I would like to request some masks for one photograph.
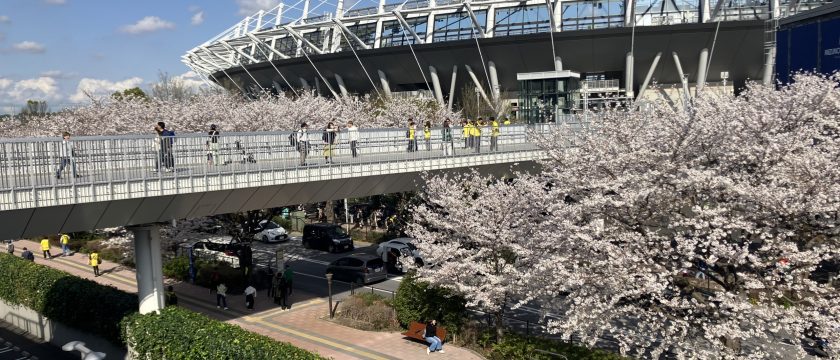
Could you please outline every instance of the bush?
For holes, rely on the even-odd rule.
[[[395,296],[394,303],[398,318],[402,325],[407,326],[413,321],[425,321],[431,319],[435,319],[450,332],[456,334],[465,321],[466,315],[466,302],[463,297],[455,295],[450,291],[440,288],[430,287],[428,283],[417,281],[411,271],[402,280]]]
[[[129,294],[112,287],[104,286],[92,281],[76,277],[64,272],[28,261],[6,254],[0,254],[0,297],[8,303],[27,307],[46,317],[71,327],[103,337],[117,344],[121,344],[118,324],[123,318],[137,309],[139,305],[136,294]]]
[[[368,293],[363,293],[350,296],[345,300],[341,302],[338,310],[336,316],[339,322],[349,326],[363,330],[372,331],[389,331],[398,330],[400,325],[397,319],[395,311],[391,303],[381,296]]]
[[[255,360],[270,359],[324,359],[317,355],[296,347],[290,344],[276,341],[267,337],[244,330],[237,326],[228,324],[178,307],[167,307],[161,311],[161,315],[153,314],[141,315],[135,314],[123,320],[121,327],[123,336],[139,359],[177,359],[181,360],[204,359],[251,359]]]
[[[276,216],[271,220],[273,221],[282,227],[288,232],[286,233],[290,233],[294,230],[293,227],[293,223],[291,219],[287,219],[282,217],[283,216]]]
[[[190,267],[189,257],[185,256],[177,256],[163,263],[162,272],[164,276],[169,278],[176,279],[181,281],[185,281],[189,279],[189,265]]]
[[[493,360],[519,359],[546,360],[552,360],[560,357],[537,351],[538,350],[562,355],[569,359],[592,360],[619,360],[626,359],[619,355],[601,350],[593,350],[585,347],[568,344],[560,341],[523,336],[511,333],[508,333],[501,341],[493,345],[489,358]]]

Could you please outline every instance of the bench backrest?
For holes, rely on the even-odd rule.
[[[426,326],[426,324],[421,322],[411,322],[408,329],[403,335],[423,341],[425,341],[424,337],[423,337]],[[440,341],[445,341],[446,336],[447,332],[445,328],[438,326],[436,330],[436,336],[442,340]]]

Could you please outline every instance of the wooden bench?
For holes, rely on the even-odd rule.
[[[416,339],[425,343],[426,341],[423,336],[426,328],[426,324],[421,322],[412,322],[409,326],[408,330],[402,334],[407,337],[411,338]],[[447,332],[444,327],[438,326],[436,330],[436,336],[441,339],[441,342],[445,342]]]

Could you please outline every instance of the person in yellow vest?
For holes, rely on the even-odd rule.
[[[498,138],[500,134],[500,130],[499,123],[494,116],[490,118],[491,125],[491,129],[490,148],[491,151],[498,151]]]
[[[426,145],[426,151],[430,151],[431,149],[431,125],[430,121],[426,121],[424,125],[423,131],[424,133],[424,138]]]
[[[412,152],[417,151],[416,132],[416,126],[415,122],[411,119],[409,119],[408,128],[406,135],[408,139],[408,152]]]
[[[40,241],[40,243],[44,259],[51,259],[50,246],[50,242],[48,238],[45,238]]]
[[[506,126],[511,124],[511,123],[510,119],[506,116],[505,116],[503,124],[504,125]]]
[[[92,267],[95,275],[96,278],[100,275],[99,270],[100,261],[98,252],[94,251],[89,254],[89,263]]]
[[[472,133],[471,129],[472,127],[472,120],[468,119],[464,122],[463,127],[463,134],[465,141],[465,149],[474,147],[473,146],[471,137]]]
[[[60,238],[60,243],[62,248],[62,252],[63,256],[70,256],[71,254],[69,246],[69,242],[70,238],[68,234],[62,234]]]
[[[481,131],[480,127],[483,123],[483,120],[480,116],[471,129],[471,137],[474,144],[474,150],[477,154],[480,152],[481,138]]]

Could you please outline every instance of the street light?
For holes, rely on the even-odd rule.
[[[333,311],[332,290],[332,282],[333,274],[331,273],[326,273],[326,276],[328,287],[329,311],[330,320],[331,319],[332,319],[334,315]]]

